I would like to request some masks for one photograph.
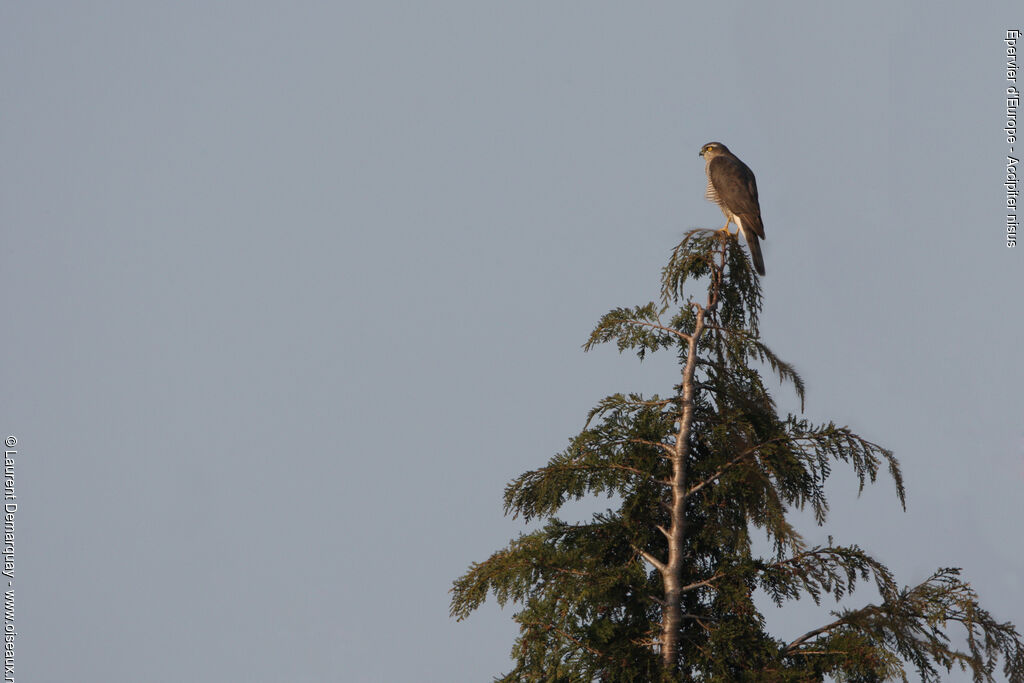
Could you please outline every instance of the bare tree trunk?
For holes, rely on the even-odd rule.
[[[674,671],[678,665],[679,635],[682,619],[682,570],[684,563],[686,524],[685,508],[686,500],[687,462],[689,451],[689,437],[693,419],[695,387],[694,378],[697,361],[697,346],[704,329],[704,309],[698,307],[695,328],[689,339],[687,358],[683,376],[682,409],[675,441],[674,453],[671,457],[672,467],[671,487],[672,491],[671,525],[668,531],[668,559],[662,570],[665,592],[660,642],[662,662],[666,673]]]

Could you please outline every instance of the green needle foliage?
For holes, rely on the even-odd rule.
[[[996,621],[955,569],[940,569],[920,585],[901,588],[884,565],[855,545],[807,546],[787,518],[791,511],[810,509],[821,525],[829,512],[824,486],[835,465],[850,467],[861,489],[886,470],[902,503],[905,496],[900,468],[891,452],[834,423],[814,424],[793,415],[781,416],[758,368],[768,368],[803,401],[804,385],[796,371],[761,342],[757,325],[762,302],[760,285],[734,235],[695,229],[678,245],[662,275],[662,302],[612,310],[599,321],[584,348],[610,342],[643,358],[649,352],[674,351],[682,374],[667,395],[616,394],[603,399],[590,413],[585,428],[542,468],[522,474],[505,488],[505,512],[525,520],[546,519],[543,528],[520,536],[454,582],[450,613],[463,620],[491,594],[501,604],[516,603],[520,633],[512,652],[515,665],[500,681],[717,682],[876,681],[937,681],[954,667],[971,672],[975,681],[993,681],[998,661],[1010,682],[1024,683],[1024,643],[1013,625]],[[876,603],[833,611],[833,620],[786,639],[769,634],[752,596],[759,588],[778,605],[800,598],[844,600],[860,583],[870,584],[880,598]],[[563,503],[600,494],[612,495],[620,504],[576,525],[556,517]],[[750,535],[755,530],[772,541],[768,557],[755,556]]]

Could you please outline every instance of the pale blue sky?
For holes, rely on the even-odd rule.
[[[617,390],[665,391],[676,381],[671,359],[645,361],[579,348],[603,311],[655,298],[660,267],[687,228],[720,226],[720,211],[705,200],[701,143],[722,140],[757,172],[766,227],[763,336],[808,381],[808,417],[835,420],[894,450],[905,468],[909,512],[902,514],[886,480],[857,500],[852,476],[836,477],[831,525],[807,535],[865,546],[910,584],[939,566],[962,566],[990,610],[1024,628],[1024,423],[1020,400],[1024,253],[1004,247],[1004,31],[1023,19],[1018,5],[758,3],[462,2],[224,2],[5,3],[0,12],[0,226],[4,352],[0,430],[18,436],[17,672],[34,681],[480,681],[506,670],[515,628],[510,613],[488,605],[464,624],[447,618],[451,580],[522,529],[500,513],[504,483],[561,449],[599,397]],[[824,621],[828,607],[801,606],[770,617],[779,637],[798,635]]]

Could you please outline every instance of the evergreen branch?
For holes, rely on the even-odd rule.
[[[668,566],[663,562],[657,559],[655,556],[639,547],[633,546],[633,548],[640,556],[654,567],[661,573],[664,574],[668,571]]]
[[[528,521],[536,517],[555,513],[564,503],[567,498],[580,499],[587,493],[612,492],[623,486],[620,476],[613,473],[625,473],[660,487],[669,487],[669,483],[648,472],[631,466],[595,458],[588,461],[569,461],[554,459],[553,464],[523,474],[505,488],[505,513],[516,517],[521,516]]]
[[[680,616],[684,619],[692,619],[696,623],[704,630],[711,633],[714,629],[705,622],[706,620],[711,621],[706,615],[689,614],[687,613]]]
[[[615,662],[625,664],[625,662],[621,662],[610,656],[588,645],[562,629],[552,624],[543,622],[521,622],[522,626],[529,628],[540,628],[546,631],[552,631],[584,650],[595,656]]]
[[[832,594],[836,601],[853,591],[858,577],[864,581],[873,576],[876,589],[887,600],[896,594],[896,586],[890,571],[883,565],[856,546],[819,546],[799,553],[792,557],[772,563],[763,567],[759,578],[763,589],[770,594],[776,604],[781,605],[783,598],[799,598],[798,587],[809,593],[816,604],[820,604],[820,598],[823,591]]]
[[[800,654],[800,646],[812,639],[830,633],[832,638],[841,638],[843,634],[858,633],[879,648],[910,662],[915,668],[923,681],[939,681],[937,666],[950,671],[955,663],[963,671],[970,670],[975,681],[992,682],[997,657],[1004,657],[1004,672],[1012,683],[1024,682],[1024,641],[1011,623],[998,623],[978,604],[976,594],[970,586],[959,579],[959,569],[940,569],[924,582],[912,588],[905,588],[892,598],[854,610],[844,610],[833,622],[807,632],[783,648],[785,655]],[[960,624],[966,632],[967,650],[962,651],[951,646],[947,628],[949,622]]]
[[[788,655],[797,654],[797,648],[808,640],[817,636],[828,632],[836,628],[850,623],[851,620],[862,617],[871,615],[878,614],[880,610],[877,606],[870,605],[853,612],[852,612],[830,623],[807,632],[784,647],[784,653]]]
[[[640,469],[616,463],[576,463],[564,465],[548,466],[534,472],[562,473],[569,472],[588,472],[610,470],[616,470],[626,472],[634,475],[652,483],[664,486],[670,486],[670,483],[660,479]]]
[[[584,430],[589,429],[591,423],[595,417],[608,415],[610,414],[615,420],[626,414],[642,413],[644,408],[662,407],[677,400],[673,398],[659,399],[656,395],[649,400],[644,400],[640,394],[631,393],[627,396],[621,393],[616,393],[601,399],[597,405],[588,412]]]
[[[703,586],[711,586],[712,583],[725,576],[725,572],[719,572],[705,580],[692,583],[682,587],[679,591],[683,592],[687,592]]]
[[[814,427],[791,416],[783,425],[783,433],[749,446],[691,487],[690,495],[712,484],[732,469],[748,461],[754,465],[754,456],[760,454],[759,467],[775,479],[775,486],[786,501],[801,508],[810,501],[818,522],[823,524],[828,507],[824,494],[823,485],[831,473],[830,459],[850,462],[858,478],[860,492],[868,481],[874,482],[881,462],[886,460],[901,503],[905,508],[905,491],[898,463],[891,452],[854,434],[846,427],[838,428],[833,423]]]
[[[809,458],[813,455],[818,460],[814,475],[823,481],[830,473],[826,460],[829,456],[835,459],[850,463],[853,467],[859,481],[858,492],[862,493],[865,483],[875,483],[880,463],[884,460],[896,487],[897,497],[905,510],[905,490],[901,472],[898,462],[891,451],[858,436],[847,427],[838,427],[833,423],[817,427],[810,427],[807,422],[790,416],[786,428],[792,435],[794,442],[808,444],[813,452],[804,451],[804,455]]]
[[[649,482],[662,486],[670,486],[670,483],[656,477],[647,472],[639,469],[618,464],[610,464],[606,466],[612,469],[624,471],[635,475]]]
[[[680,243],[673,251],[668,264],[662,271],[662,301],[665,306],[683,299],[683,285],[687,279],[698,278],[711,272],[716,266],[713,244],[716,237],[714,230],[695,229],[688,232]]]
[[[802,378],[793,366],[779,357],[765,344],[748,330],[741,327],[729,327],[722,325],[709,325],[709,328],[721,333],[736,347],[733,351],[733,356],[737,356],[737,351],[742,350],[744,359],[755,359],[768,364],[771,369],[778,377],[780,382],[790,382],[797,396],[801,402],[801,412],[804,408],[806,387]],[[713,362],[707,361],[708,365],[715,366]],[[718,365],[724,370],[727,365]]]
[[[623,324],[641,326],[659,330],[678,337],[680,340],[688,342],[691,337],[692,336],[677,329],[659,324],[633,319],[622,320]]]
[[[641,445],[645,445],[661,449],[668,453],[670,458],[674,453],[674,447],[668,444],[662,443],[662,442],[636,438],[631,438],[617,442],[620,444],[631,443]]]
[[[730,469],[740,464],[745,460],[754,456],[762,449],[772,444],[788,442],[791,438],[789,435],[769,439],[745,450],[725,463],[713,473],[688,489],[686,496],[689,497],[717,480]]]
[[[632,397],[624,402],[631,405],[647,407],[664,406],[678,401],[678,398],[660,399],[643,400],[637,399]]]
[[[801,403],[801,413],[804,409],[806,387],[802,378],[793,366],[780,358],[759,339],[750,339],[749,343],[757,353],[760,360],[768,363],[770,368],[778,375],[780,382],[790,381]]]
[[[685,342],[688,338],[685,331],[661,324],[660,314],[653,301],[644,306],[614,309],[602,317],[583,346],[585,351],[589,351],[597,345],[615,340],[617,349],[621,352],[627,349],[637,349],[638,355],[642,360],[648,350],[653,351]]]

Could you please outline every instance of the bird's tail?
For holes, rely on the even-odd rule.
[[[765,275],[765,268],[759,242],[758,236],[748,229],[744,229],[743,234],[746,239],[754,266],[757,272],[761,275]]]

